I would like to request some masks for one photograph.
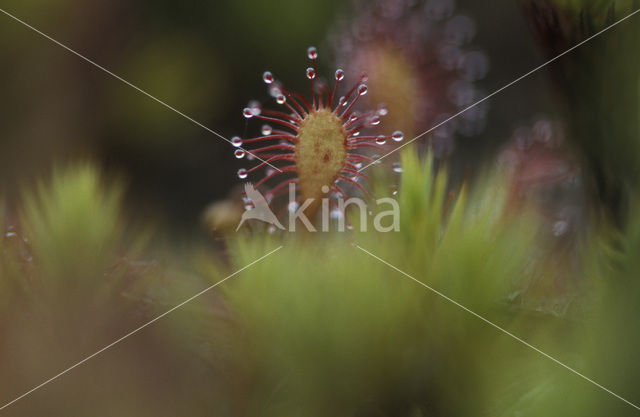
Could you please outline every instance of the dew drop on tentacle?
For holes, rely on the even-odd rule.
[[[271,134],[273,131],[272,127],[269,125],[266,124],[262,126],[261,131],[262,135],[266,136],[271,135]]]
[[[237,173],[239,179],[246,179],[248,175],[247,170],[244,168],[240,168]]]
[[[282,86],[279,83],[275,82],[273,84],[269,86],[269,92],[270,96],[275,98],[283,94],[282,90]]]
[[[402,173],[403,171],[403,170],[402,166],[400,162],[394,162],[392,166],[393,172],[398,173]]]
[[[307,53],[308,58],[312,60],[316,60],[318,56],[317,49],[314,47],[312,46],[308,48]]]
[[[453,134],[456,129],[458,121],[457,119],[452,119],[452,116],[448,114],[444,114],[437,116],[434,120],[435,126],[439,126],[433,130],[433,136],[443,138],[449,137]],[[472,109],[471,109],[465,113],[469,113]]]
[[[248,119],[252,118],[254,116],[253,111],[249,108],[248,107],[243,109],[243,116]]]
[[[262,110],[262,108],[259,102],[255,101],[254,101],[252,102],[251,102],[249,107],[255,117],[261,114]]]
[[[315,69],[310,67],[311,68],[307,68],[306,72],[307,78],[311,80],[315,79],[317,74]]]
[[[445,19],[451,17],[454,11],[454,0],[427,0],[425,7],[425,12],[430,19],[437,21]]]
[[[383,136],[378,136],[376,139],[376,144],[381,145],[385,145],[387,140],[387,137]]]
[[[272,73],[268,71],[265,71],[263,75],[263,81],[267,84],[272,84],[274,81],[274,77]]]
[[[546,143],[550,143],[553,137],[554,129],[553,125],[547,120],[540,120],[534,123],[532,130],[535,140],[539,142]]]
[[[404,139],[404,135],[403,132],[399,131],[395,131],[392,135],[392,139],[396,142],[400,142]]]
[[[445,30],[446,37],[448,41],[456,45],[461,45],[470,42],[475,35],[475,24],[468,16],[456,16],[447,22]]]
[[[441,48],[438,52],[438,61],[443,68],[447,70],[455,70],[458,66],[462,58],[462,53],[459,47],[455,45],[451,44],[447,44]]]
[[[335,77],[336,81],[341,81],[343,80],[345,75],[344,76],[344,71],[341,69],[337,69],[335,73]]]
[[[239,147],[241,146],[243,142],[241,138],[237,136],[233,136],[231,140],[231,144],[235,147]]]
[[[276,101],[277,103],[282,105],[283,104],[286,102],[286,97],[283,95],[281,94],[276,97]]]
[[[473,51],[463,55],[460,64],[459,72],[464,79],[468,81],[476,81],[485,77],[489,69],[489,61],[487,57],[484,53],[477,51]]]
[[[237,159],[241,159],[244,158],[245,154],[245,151],[241,149],[237,149],[234,153],[234,154]]]
[[[476,91],[472,84],[464,80],[460,80],[455,82],[450,85],[447,94],[450,101],[460,108],[467,107],[471,105],[474,101],[476,97]]]
[[[555,222],[552,229],[553,231],[554,236],[558,237],[564,235],[568,231],[569,227],[568,222],[563,220],[562,220]]]

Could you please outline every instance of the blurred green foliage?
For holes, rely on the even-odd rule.
[[[433,174],[431,159],[422,164],[412,150],[404,154],[402,182],[399,189],[402,225],[400,233],[357,233],[347,236],[301,236],[283,242],[286,247],[272,257],[254,266],[226,288],[231,310],[238,316],[234,324],[242,328],[229,356],[251,384],[241,386],[248,401],[242,411],[250,415],[294,415],[303,411],[307,415],[467,415],[491,408],[491,381],[495,364],[484,363],[487,356],[497,355],[505,340],[484,323],[356,248],[359,245],[478,313],[494,319],[504,318],[500,300],[506,296],[514,276],[524,274],[531,240],[524,230],[532,225],[525,217],[510,218],[505,211],[504,189],[495,177],[489,178],[477,197],[467,199],[465,190],[459,197],[448,198],[445,174]],[[235,266],[245,265],[278,244],[279,239],[239,238],[232,244]]]
[[[39,183],[36,192],[28,192],[23,199],[24,205],[22,217],[25,236],[29,236],[31,250],[41,267],[50,275],[48,282],[43,284],[59,284],[72,286],[85,285],[92,287],[96,284],[90,277],[97,278],[106,267],[105,262],[114,256],[115,246],[122,237],[122,227],[119,216],[122,189],[118,187],[103,188],[94,168],[89,165],[78,165],[63,170],[55,169],[50,184]]]

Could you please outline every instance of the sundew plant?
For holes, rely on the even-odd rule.
[[[503,3],[488,17],[485,5],[459,0],[388,0],[336,2],[202,2],[198,5],[104,2],[91,6],[68,0],[59,4],[44,0],[37,20],[32,7],[12,0],[0,9],[0,32],[36,34],[34,39],[0,43],[11,59],[3,70],[10,105],[3,125],[0,158],[6,163],[0,197],[0,415],[307,416],[377,417],[478,416],[631,416],[639,414],[640,251],[640,59],[640,4],[633,0],[526,0]],[[498,50],[516,42],[537,65],[503,80]],[[86,8],[87,23],[101,20],[102,25],[72,23],[62,33],[51,30],[53,18]],[[204,131],[199,138],[168,119],[174,116]],[[74,64],[60,64],[48,54],[70,51]],[[43,40],[54,50],[43,53],[25,46]],[[127,70],[143,68],[149,83],[131,78]],[[509,92],[523,89],[518,102],[502,104]],[[501,25],[515,31],[512,37],[492,35]],[[22,79],[35,74],[38,88],[27,88]],[[517,68],[522,50],[507,59]],[[67,73],[64,84],[47,80]],[[248,41],[260,45],[247,54]],[[87,75],[73,65],[90,67]]]

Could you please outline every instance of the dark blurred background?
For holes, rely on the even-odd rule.
[[[235,173],[240,166],[229,144],[84,61],[8,17],[0,13],[0,88],[4,96],[0,103],[0,192],[13,201],[20,186],[47,175],[53,165],[80,157],[94,160],[111,173],[122,175],[128,184],[128,200],[133,216],[152,217],[177,232],[198,233],[200,216],[207,203],[224,198],[239,182]],[[260,76],[265,69],[271,70],[290,87],[307,93],[305,50],[310,45],[319,46],[321,66],[333,70],[332,54],[327,42],[338,18],[351,12],[338,0],[209,1],[139,0],[133,2],[121,0],[4,0],[0,7],[226,137],[256,133],[259,123],[246,123],[240,112],[250,99],[269,100]],[[469,15],[478,25],[472,47],[485,51],[492,63],[488,76],[477,85],[487,95],[544,62],[533,43],[517,2],[506,0],[487,2],[458,0],[457,13]],[[552,110],[547,99],[547,89],[542,71],[492,98],[485,131],[481,135],[459,139],[453,158],[454,165],[468,170],[487,162],[511,136],[514,128]]]

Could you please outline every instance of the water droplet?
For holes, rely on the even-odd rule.
[[[266,172],[267,177],[268,176],[272,175],[277,171],[274,168],[268,167],[265,172]]]
[[[231,144],[235,147],[239,147],[241,146],[243,142],[241,138],[237,136],[234,136],[231,140]]]
[[[376,116],[372,116],[369,120],[369,124],[373,126],[379,125],[381,121],[379,116],[375,115]]]
[[[316,78],[316,72],[314,68],[307,68],[306,72],[307,78],[309,78],[311,80]]]
[[[245,151],[241,149],[237,149],[234,153],[234,154],[237,159],[241,159],[244,158],[245,154]]]
[[[425,11],[428,17],[433,20],[441,20],[449,17],[453,14],[454,10],[454,0],[428,0],[425,6]]]
[[[458,47],[454,45],[446,45],[441,48],[438,54],[438,59],[442,67],[448,70],[455,70],[458,66],[462,58],[462,53]]]
[[[249,101],[248,107],[254,116],[257,116],[261,114],[262,108],[260,102],[253,100],[250,103]]]
[[[253,111],[249,108],[244,108],[243,111],[243,116],[248,119],[252,118],[254,116]]]
[[[387,115],[388,113],[388,108],[385,106],[387,105],[380,105],[377,111],[377,114],[382,117]]]
[[[248,160],[251,161],[253,161],[255,158],[254,154],[250,153],[246,153],[248,154],[246,155]]]
[[[461,108],[468,106],[474,102],[476,95],[476,91],[472,84],[467,81],[462,80],[458,80],[450,85],[447,92],[448,98],[457,106]]]
[[[309,59],[313,60],[317,59],[318,55],[317,50],[315,47],[311,46],[312,47],[309,47],[307,51],[307,55]]]
[[[268,71],[265,71],[263,75],[263,81],[267,84],[272,84],[274,81],[274,77],[272,73]]]
[[[395,196],[398,194],[398,187],[395,185],[393,185],[389,187],[389,190],[392,195]]]
[[[338,101],[338,107],[344,107],[346,105],[347,101],[345,96],[341,96]]]
[[[567,221],[561,220],[562,221],[557,221],[553,226],[553,232],[554,236],[558,237],[565,234],[568,230],[568,226],[569,226]]]
[[[534,139],[540,142],[547,143],[551,142],[553,135],[553,127],[551,123],[547,120],[538,120],[534,125],[532,130],[533,130]]]
[[[399,131],[395,131],[392,135],[392,139],[396,142],[400,142],[404,139],[404,135],[403,132]]]
[[[403,171],[403,170],[402,166],[400,162],[394,162],[392,166],[393,172],[398,173],[402,173]]]
[[[246,179],[248,175],[247,170],[244,168],[242,168],[238,170],[237,174],[240,179]]]
[[[363,166],[362,162],[357,162],[354,164],[355,168],[359,170]]]
[[[271,135],[271,134],[273,130],[271,126],[266,124],[262,126],[261,131],[262,135],[266,136]]]
[[[378,136],[376,139],[376,144],[381,145],[382,145],[386,144],[387,138],[388,137],[382,136]]]
[[[485,77],[489,69],[489,61],[485,54],[477,51],[466,53],[462,58],[460,71],[464,79],[471,81],[475,81]]]
[[[337,69],[335,73],[335,77],[336,81],[340,81],[344,79],[344,71],[341,69]]]
[[[269,91],[270,96],[275,98],[282,94],[282,88],[279,84],[274,82],[274,84],[270,86]]]
[[[330,190],[329,186],[325,185],[324,184],[321,188],[322,192],[325,194],[327,194]]]
[[[358,88],[358,94],[359,96],[363,96],[367,94],[368,90],[368,88],[366,84],[360,84]]]
[[[448,138],[456,131],[458,124],[458,120],[454,118],[449,114],[441,114],[434,118],[434,123],[437,127],[433,132],[433,136],[439,138]]]
[[[276,97],[276,102],[279,104],[284,104],[286,101],[286,97],[283,95],[281,94]]]
[[[358,120],[358,115],[355,113],[354,113],[349,117],[348,122],[351,123],[352,123]]]
[[[445,33],[448,41],[456,45],[461,45],[472,40],[475,34],[475,24],[469,17],[460,15],[453,18],[446,23]]]

